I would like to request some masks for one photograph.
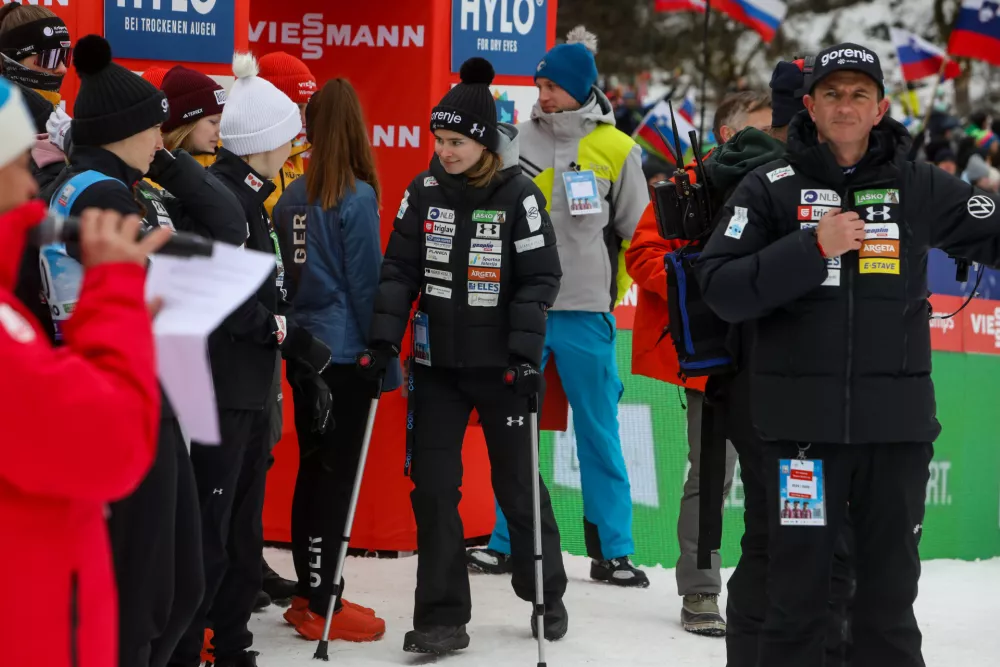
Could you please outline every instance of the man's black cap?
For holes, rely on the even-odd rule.
[[[814,70],[808,84],[808,90],[811,95],[817,83],[827,76],[838,71],[855,71],[863,73],[873,79],[883,95],[885,91],[884,80],[879,58],[875,51],[866,47],[851,43],[844,43],[822,50],[816,57]]]

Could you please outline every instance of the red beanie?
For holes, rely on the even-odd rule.
[[[157,89],[161,89],[164,76],[165,76],[168,71],[166,68],[158,66],[152,66],[142,73],[142,78],[154,85]]]
[[[178,65],[169,71],[164,78],[161,87],[170,105],[170,117],[162,126],[162,132],[169,132],[183,125],[194,122],[203,117],[222,113],[226,98],[225,88],[206,75],[194,70]]]
[[[317,81],[305,63],[299,59],[284,52],[274,52],[261,57],[258,62],[259,66],[259,76],[272,84],[284,93],[296,104],[306,103],[317,90]]]

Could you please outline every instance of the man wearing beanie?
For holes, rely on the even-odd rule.
[[[762,441],[760,473],[765,485],[764,510],[768,517],[767,609],[758,644],[758,667],[818,667],[826,664],[831,569],[834,552],[848,515],[854,528],[858,577],[852,612],[853,664],[922,667],[921,634],[913,612],[920,572],[919,547],[933,445],[942,429],[935,416],[927,310],[927,252],[930,247],[993,267],[1000,265],[1000,237],[996,195],[979,190],[930,165],[908,160],[911,139],[903,126],[890,118],[879,56],[866,46],[844,43],[822,50],[806,83],[805,110],[792,118],[785,155],[747,174],[725,206],[696,269],[704,300],[725,322],[754,324],[754,341],[744,360],[749,369],[750,420]],[[782,497],[803,477],[812,482],[799,499],[809,502],[812,518],[779,516]]]
[[[718,597],[721,592],[721,558],[717,552],[712,552],[710,569],[698,569],[697,562],[700,521],[701,485],[710,472],[702,470],[702,422],[706,377],[689,377],[682,372],[674,344],[662,336],[669,322],[665,256],[687,245],[685,241],[664,239],[660,236],[653,206],[649,205],[639,223],[625,256],[627,269],[639,287],[632,347],[632,372],[684,387],[686,402],[689,470],[682,497],[677,529],[680,554],[676,569],[678,594],[682,596],[681,625],[689,632],[709,636],[728,636],[726,623],[719,611]],[[703,158],[714,211],[723,205],[727,195],[754,166],[772,161],[783,153],[783,145],[763,132],[773,122],[769,96],[751,91],[729,94],[719,105],[714,117],[713,130],[722,143]],[[723,490],[715,502],[721,515],[723,498],[729,495],[737,455],[731,442],[726,444],[724,474],[712,487]],[[694,162],[685,167],[692,183],[701,178]],[[727,433],[727,439],[734,442],[738,436]]]
[[[77,45],[74,64],[81,81],[74,109],[73,132],[75,145],[68,168],[41,195],[60,214],[78,216],[88,207],[102,207],[143,217],[143,228],[165,227],[197,232],[227,243],[241,242],[244,226],[238,223],[239,205],[229,192],[184,152],[174,156],[161,149],[160,127],[169,117],[169,106],[163,93],[138,76],[113,62],[109,44],[98,36],[85,36]],[[201,534],[194,474],[179,425],[168,400],[163,398],[156,460],[144,481],[129,497],[110,507],[109,529],[119,587],[121,618],[118,656],[121,665],[165,665],[201,599],[204,585],[199,541],[190,536]],[[66,276],[79,275],[77,247],[47,246],[41,250],[56,338],[60,341],[63,328],[72,324],[76,293]],[[168,192],[157,191],[141,179],[150,173]]]
[[[140,483],[154,457],[159,408],[153,333],[144,298],[145,263],[170,236],[159,232],[137,243],[138,222],[108,211],[88,211],[81,219],[80,232],[87,275],[66,346],[55,351],[42,327],[12,292],[28,230],[44,218],[47,206],[34,199],[38,189],[30,171],[28,151],[35,139],[33,122],[17,88],[0,79],[0,364],[8,380],[0,390],[0,440],[6,444],[0,474],[0,518],[5,546],[0,551],[5,593],[15,600],[0,617],[5,665],[24,665],[113,667],[118,619],[105,520],[106,503],[119,499]]]
[[[317,89],[317,81],[308,66],[301,60],[287,53],[278,51],[266,54],[259,59],[259,76],[272,84],[291,99],[299,107],[303,126],[305,125],[305,107]],[[305,171],[304,161],[310,149],[303,130],[293,141],[291,154],[273,181],[276,187],[265,203],[265,207],[269,215],[283,192],[290,183],[303,175]]]
[[[547,315],[546,354],[553,357],[572,409],[583,482],[585,535],[593,579],[621,586],[648,587],[648,578],[630,563],[629,555],[634,552],[630,487],[619,436],[618,405],[622,387],[615,358],[615,321],[611,311],[622,293],[619,279],[630,280],[620,266],[620,249],[630,240],[649,199],[638,146],[626,135],[616,129],[613,108],[597,86],[596,38],[581,27],[572,30],[566,43],[554,47],[538,64],[535,79],[541,94],[529,121],[518,126],[521,136],[521,168],[542,189],[556,234],[563,275],[559,296]],[[510,546],[506,520],[500,512],[488,549],[469,552],[469,566],[487,572],[509,571]]]
[[[273,383],[276,351],[309,364],[319,372],[330,362],[330,350],[304,329],[296,327],[279,313],[281,266],[209,336],[209,353],[219,414],[221,446],[192,443],[191,456],[198,482],[203,528],[206,597],[178,647],[170,664],[177,667],[194,667],[199,664],[205,629],[211,618],[216,667],[251,667],[256,664],[248,623],[261,587],[262,513],[270,447],[269,402]],[[223,146],[208,173],[218,178],[239,201],[245,248],[276,254],[276,240],[263,204],[275,186],[270,182],[289,155],[292,139],[302,130],[299,110],[286,95],[259,77],[255,59],[249,54],[234,55],[235,80],[224,107],[220,129]]]

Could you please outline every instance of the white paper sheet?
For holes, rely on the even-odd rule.
[[[146,299],[163,298],[164,305],[154,322],[159,378],[187,437],[202,444],[220,444],[217,408],[207,346],[207,337],[229,314],[254,293],[275,267],[274,254],[246,250],[216,242],[212,257],[183,258],[163,255],[153,256],[146,281]]]

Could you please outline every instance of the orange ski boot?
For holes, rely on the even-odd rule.
[[[214,636],[214,631],[210,628],[206,628],[204,634],[203,647],[200,658],[203,663],[214,664],[215,660],[214,653],[214,647],[212,643]]]
[[[346,641],[359,642],[375,641],[381,639],[385,632],[385,620],[361,612],[352,607],[344,606],[340,611],[336,612],[332,621],[328,639],[332,640],[341,639]],[[305,619],[300,625],[296,626],[296,631],[302,636],[312,641],[318,641],[322,637],[326,619],[322,616],[315,614],[307,609],[305,613]]]

